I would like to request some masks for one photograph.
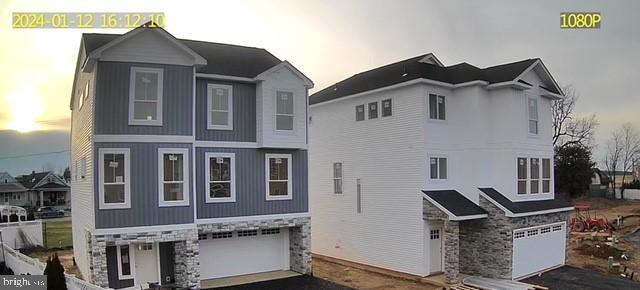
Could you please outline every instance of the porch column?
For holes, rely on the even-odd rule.
[[[44,206],[43,202],[44,200],[43,196],[43,192],[41,189],[39,192],[39,199],[40,201],[39,206]]]
[[[445,255],[444,260],[444,271],[446,282],[450,284],[454,284],[459,282],[459,222],[455,221],[445,220],[444,223],[444,249]]]

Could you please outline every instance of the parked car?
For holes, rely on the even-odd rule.
[[[64,217],[64,211],[62,210],[55,209],[51,207],[42,207],[38,208],[35,214],[37,218],[43,219],[50,218],[55,218]]]

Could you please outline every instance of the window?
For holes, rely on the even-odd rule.
[[[171,148],[159,148],[158,154],[159,206],[184,206],[189,204],[189,161],[188,156],[189,152],[187,148],[169,149]]]
[[[163,69],[132,67],[131,70],[129,94],[129,125],[154,125],[158,126],[162,125],[162,108],[163,86]]]
[[[525,232],[523,231],[518,231],[520,232],[515,232],[514,235],[514,239],[518,239],[526,237],[525,236]]]
[[[153,244],[151,243],[142,243],[144,244],[139,244],[138,249],[142,251],[149,251],[153,250]]]
[[[382,100],[382,117],[392,116],[392,100],[390,99],[385,99],[387,100]]]
[[[87,83],[85,85],[84,92],[83,90],[83,95],[82,99],[85,99],[81,102],[83,103],[88,99],[89,93],[90,83],[88,80]]]
[[[218,130],[233,130],[233,89],[231,85],[208,84],[207,89],[207,129]]]
[[[538,229],[529,229],[531,230],[527,230],[527,236],[533,236],[538,235]]]
[[[559,225],[554,225],[552,228],[553,231],[556,232],[554,231],[558,231],[562,230],[562,226],[561,224]]]
[[[218,239],[231,238],[233,237],[233,233],[231,232],[215,232],[217,233],[212,233],[212,239]]]
[[[208,238],[207,234],[198,234],[198,240],[207,240],[207,236]]]
[[[363,121],[365,118],[364,105],[357,105],[356,108],[356,121]]]
[[[337,163],[333,163],[333,177],[334,193],[337,194],[342,194],[342,163],[338,162]]]
[[[540,233],[543,234],[551,232],[551,228],[549,227],[545,227],[540,229]]]
[[[551,164],[550,159],[544,158],[542,160],[542,192],[545,193],[549,193],[550,191],[551,175]]]
[[[209,152],[205,154],[205,168],[209,169],[205,171],[206,189],[206,203],[225,202],[235,202],[236,198],[235,161],[235,153],[217,153]]]
[[[290,154],[266,154],[265,156],[267,177],[266,178],[266,189],[267,195],[265,199],[270,200],[292,199],[292,194],[291,171],[292,173],[291,163],[292,163]]]
[[[82,157],[80,164],[80,173],[81,179],[85,179],[87,172],[87,162],[86,157]]]
[[[238,237],[255,236],[257,235],[257,230],[247,230],[243,231],[238,231]]]
[[[280,233],[280,229],[278,228],[274,228],[270,229],[265,229],[261,230],[261,234],[264,235],[269,235],[278,234]]]
[[[530,193],[534,194],[535,193],[539,193],[539,175],[540,171],[539,160],[538,158],[531,158],[530,161],[530,167],[531,165],[530,174]]]
[[[115,149],[99,148],[99,158],[100,170],[99,181],[100,187],[99,187],[100,209],[130,208],[130,183],[129,179],[130,173],[129,148],[119,148]]]
[[[357,203],[356,205],[357,209],[357,213],[361,213],[362,212],[361,195],[361,180],[359,177],[356,181],[357,185]]]
[[[439,157],[431,157],[430,160],[430,179],[436,180],[437,179],[447,179],[447,158]]]
[[[131,263],[133,259],[131,255],[131,247],[128,245],[117,246],[118,273],[119,280],[128,279],[133,279],[132,271],[132,267]]]
[[[293,93],[285,91],[276,91],[276,130],[282,130],[289,131],[293,130],[294,118],[294,106]]]
[[[445,96],[437,95],[433,94],[429,94],[429,111],[430,119],[437,120],[445,120],[446,118],[445,113],[446,109],[445,104]]]
[[[528,105],[529,127],[529,133],[531,134],[535,134],[537,135],[539,131],[538,124],[538,104],[537,99],[533,98],[528,98]]]
[[[520,194],[526,194],[527,192],[527,159],[525,158],[517,158],[517,193]]]
[[[84,97],[85,90],[80,90],[82,91],[77,91],[79,92],[78,101],[78,109],[81,109],[83,106],[85,99],[85,95]]]
[[[438,229],[433,229],[435,230],[430,230],[430,240],[436,240],[440,239],[440,230]]]
[[[368,104],[368,113],[369,119],[373,119],[378,118],[378,104],[377,102],[373,102]]]

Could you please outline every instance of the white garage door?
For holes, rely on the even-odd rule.
[[[512,276],[514,279],[519,278],[557,266],[565,264],[566,230],[565,223],[556,223],[535,227],[515,230],[513,234],[513,271]]]
[[[199,236],[200,250],[200,263],[201,279],[210,279],[278,270],[289,270],[289,248],[288,230],[284,229],[268,229],[266,230],[255,230],[221,233],[208,234]]]

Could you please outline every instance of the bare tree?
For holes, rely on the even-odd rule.
[[[616,177],[615,172],[619,169],[619,165],[623,149],[621,136],[620,131],[616,130],[611,133],[610,139],[607,142],[607,147],[605,155],[603,162],[606,168],[608,174],[610,178],[612,186],[613,195],[615,198],[616,182]]]
[[[621,159],[622,171],[622,185],[624,185],[626,176],[628,171],[633,171],[634,162],[636,158],[640,155],[640,133],[636,129],[631,123],[624,123],[620,129],[620,134],[622,145]],[[623,198],[624,190],[624,186],[621,189],[621,198]]]
[[[598,123],[595,114],[589,116],[584,118],[575,118],[573,111],[579,98],[579,93],[570,85],[562,88],[565,95],[564,98],[557,100],[552,103],[552,111],[553,133],[552,139],[554,147],[562,148],[571,145],[581,145],[591,148],[594,140],[593,135]]]

